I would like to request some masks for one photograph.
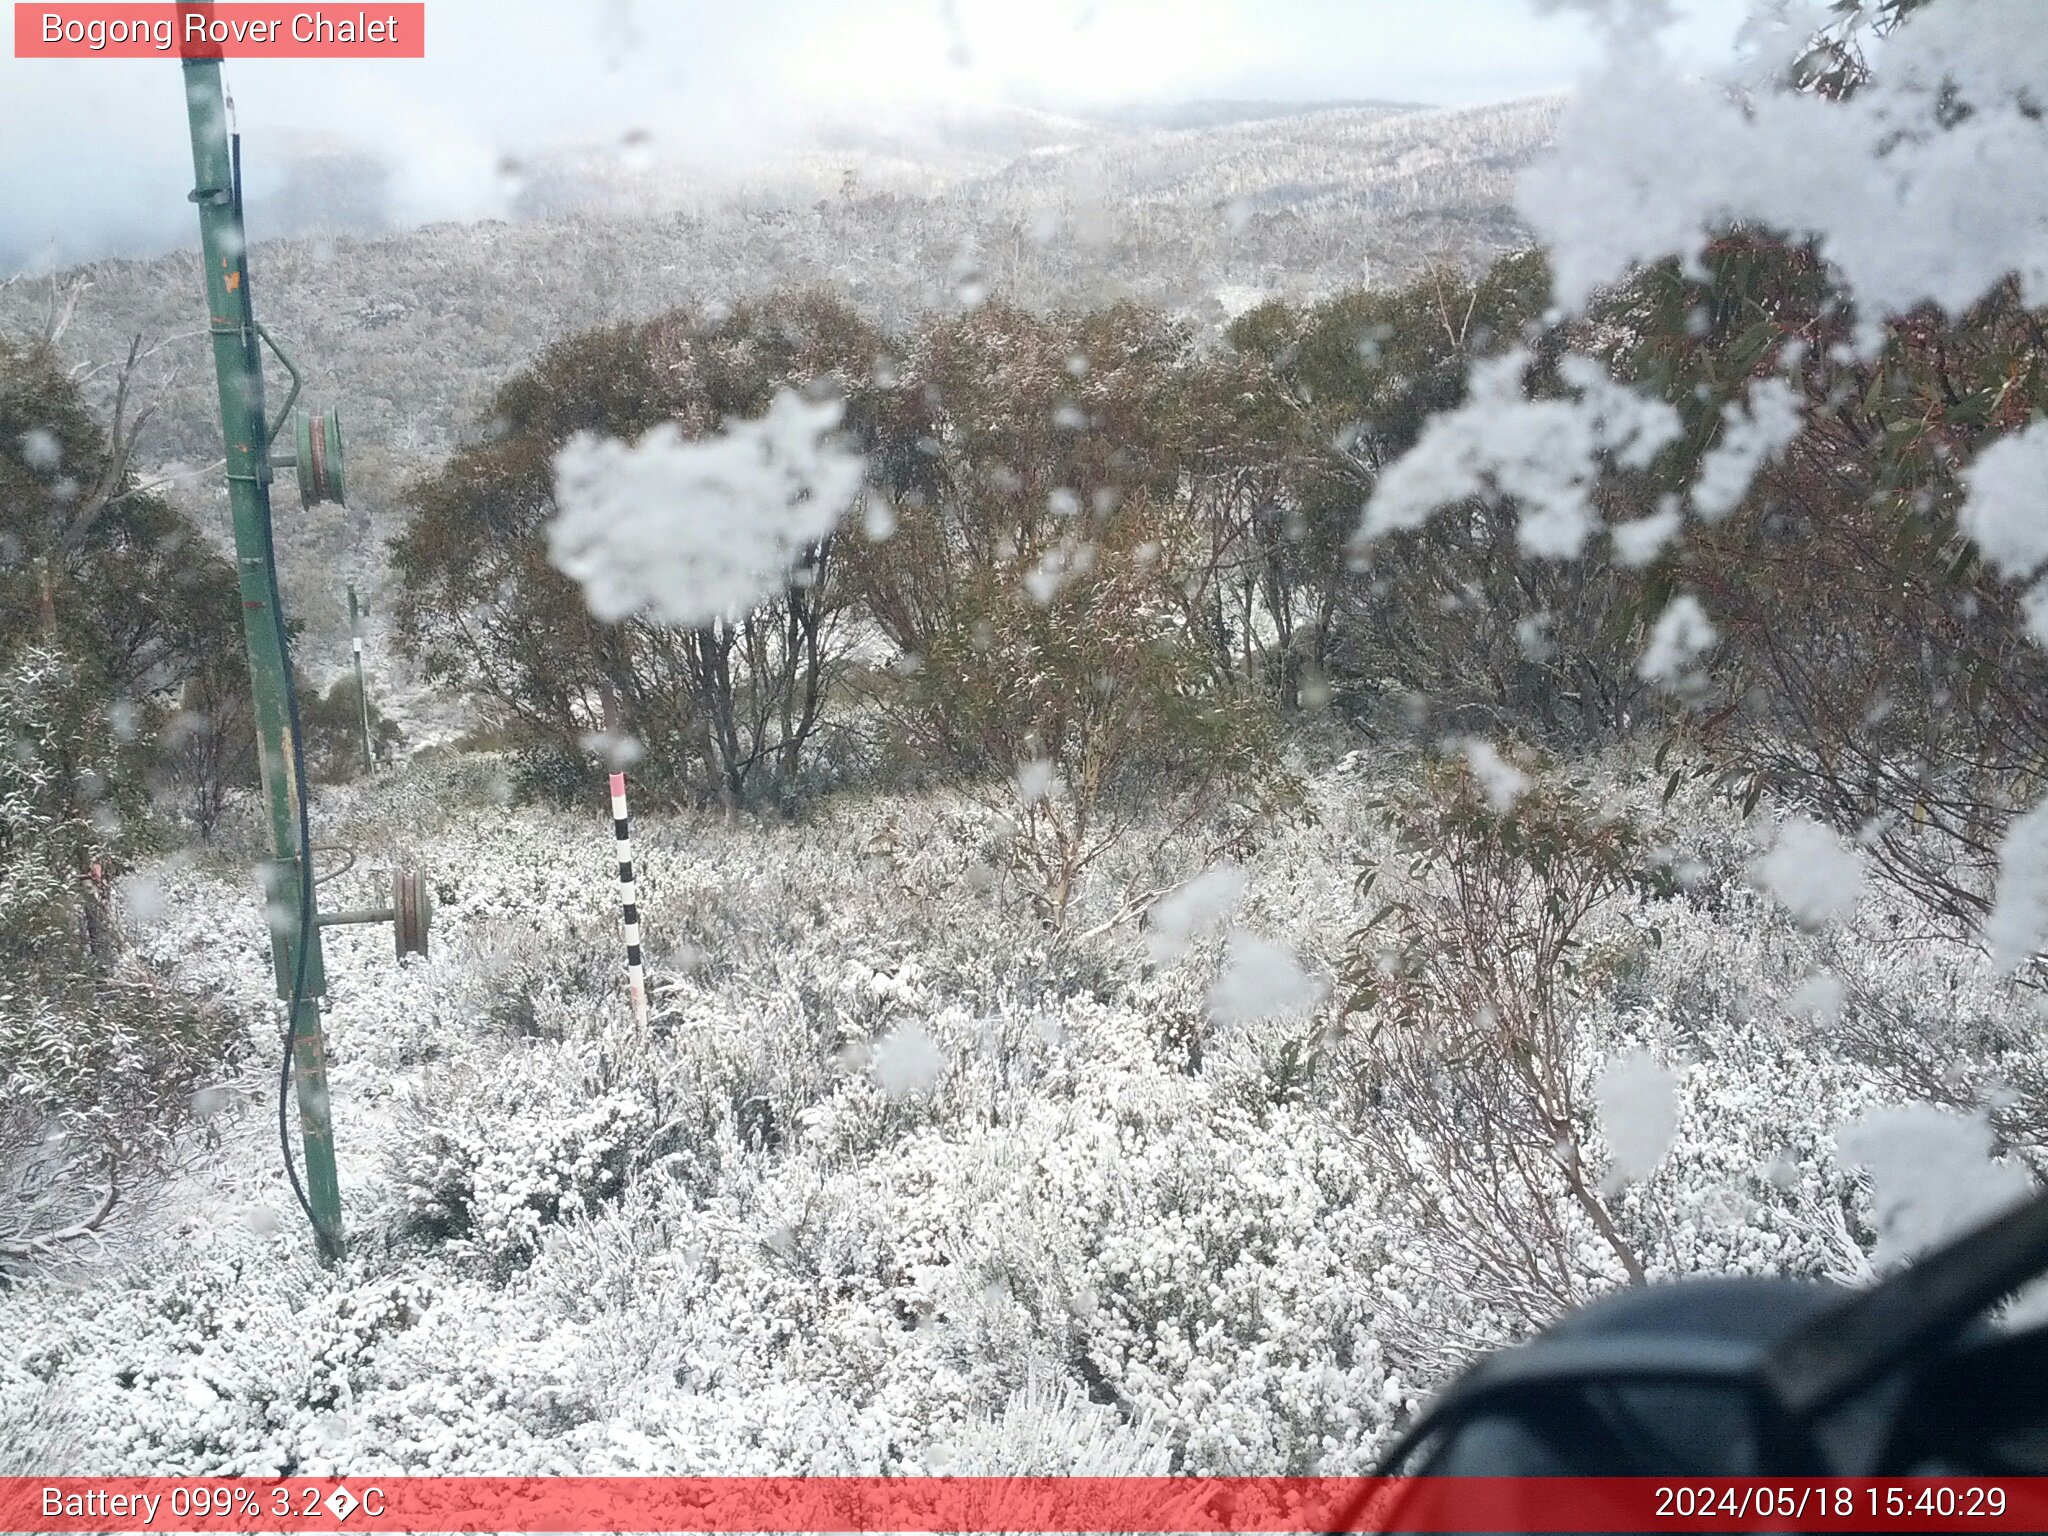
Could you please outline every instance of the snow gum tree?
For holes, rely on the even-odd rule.
[[[796,791],[804,753],[823,723],[843,599],[831,540],[810,549],[781,594],[749,611],[691,629],[640,617],[609,625],[593,618],[575,584],[551,563],[545,531],[555,514],[553,457],[579,431],[628,440],[671,422],[689,438],[710,436],[729,418],[757,416],[782,386],[829,391],[846,401],[845,428],[857,440],[871,430],[870,376],[882,348],[876,334],[842,305],[826,297],[785,295],[704,317],[674,313],[649,322],[586,333],[556,345],[497,393],[485,435],[411,490],[412,519],[392,550],[402,589],[397,606],[398,634],[432,678],[460,686],[477,698],[541,776],[582,773],[581,741],[593,731],[625,731],[647,749],[642,778],[649,788],[734,805],[788,800]]]
[[[1475,277],[1441,267],[1400,288],[1356,291],[1303,307],[1271,302],[1238,319],[1228,335],[1248,374],[1240,388],[1238,474],[1263,461],[1275,469],[1261,489],[1258,579],[1287,659],[1286,695],[1297,700],[1302,672],[1320,679],[1350,717],[1383,719],[1389,702],[1424,701],[1437,728],[1512,727],[1561,744],[1611,739],[1639,712],[1644,686],[1633,665],[1640,642],[1623,575],[1606,559],[1524,560],[1514,555],[1518,508],[1475,498],[1449,514],[1354,549],[1358,507],[1436,415],[1465,405],[1470,364],[1506,352],[1537,332],[1550,299],[1549,272],[1539,252],[1506,257]],[[1532,394],[1556,394],[1561,335],[1539,343],[1528,383]]]
[[[1928,307],[1885,324],[1868,353],[1851,346],[1854,314],[1812,249],[1746,230],[1714,243],[1694,277],[1662,264],[1616,292],[1606,311],[1626,375],[1676,403],[1687,422],[1686,447],[1669,471],[1673,494],[1692,480],[1702,457],[1751,420],[1757,390],[1780,392],[1787,441],[1732,504],[1713,503],[1644,575],[1661,591],[1680,586],[1699,593],[1723,640],[1715,688],[1689,711],[1684,733],[1722,771],[1814,808],[1846,832],[1873,831],[1867,845],[1880,870],[1947,923],[1971,926],[1988,910],[1999,842],[2012,818],[2048,784],[2048,661],[2028,632],[2027,600],[1969,537],[1960,519],[1972,463],[1985,446],[2024,427],[2044,405],[2042,320],[2008,283],[1953,320]]]
[[[1040,918],[1056,930],[1065,925],[1082,872],[1142,821],[1173,837],[1240,804],[1270,810],[1293,796],[1279,763],[1272,705],[1246,679],[1218,667],[1196,626],[1214,547],[1190,510],[1191,446],[1201,426],[1185,331],[1163,317],[1127,304],[1080,316],[1039,317],[994,304],[926,327],[906,350],[894,434],[914,446],[882,486],[895,532],[851,558],[864,611],[899,650],[899,664],[876,684],[875,699],[922,764],[978,791],[1008,820],[1012,864],[1025,876]]]
[[[139,342],[119,371],[105,429],[96,421],[78,384],[47,348],[0,342],[0,658],[19,656],[28,646],[55,649],[75,671],[75,690],[116,712],[121,728],[120,770],[130,780],[152,780],[208,831],[228,785],[253,776],[253,741],[247,723],[237,587],[232,568],[157,490],[139,481],[132,468],[136,432],[151,416],[131,387]]]
[[[44,349],[0,344],[0,1271],[75,1249],[165,1155],[190,1112],[192,1091],[232,1057],[235,1021],[192,1005],[125,947],[115,880],[152,840],[150,789],[185,784],[190,740],[233,741],[232,695],[221,718],[190,716],[201,683],[220,683],[239,662],[239,605],[231,570],[168,503],[138,483],[129,466],[139,408],[129,394],[134,348],[118,376],[107,429],[97,424],[76,383]],[[230,751],[200,790],[217,789],[235,769]]]

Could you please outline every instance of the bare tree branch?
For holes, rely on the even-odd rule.
[[[20,1262],[57,1256],[69,1245],[95,1236],[111,1214],[118,1202],[120,1189],[117,1164],[110,1155],[105,1166],[105,1190],[93,1212],[79,1221],[43,1232],[0,1238],[0,1258]]]
[[[59,549],[69,555],[81,547],[93,526],[109,507],[125,493],[122,489],[140,434],[158,407],[154,400],[129,414],[136,367],[142,353],[142,335],[133,336],[126,358],[119,371],[107,435],[108,451],[99,473],[81,498],[57,541]]]
[[[57,278],[53,275],[50,280],[50,300],[42,338],[46,346],[54,348],[60,340],[74,316],[79,300],[92,285],[89,280],[81,276],[73,279],[60,293]]]

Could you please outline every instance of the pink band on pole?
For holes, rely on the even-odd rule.
[[[613,797],[623,797],[625,793],[625,775],[622,771],[609,775],[610,792]]]

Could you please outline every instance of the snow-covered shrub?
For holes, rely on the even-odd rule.
[[[1645,1276],[1642,1257],[1619,1229],[1591,1177],[1582,1150],[1592,1116],[1578,1080],[1582,1012],[1598,985],[1603,957],[1586,942],[1590,919],[1656,875],[1642,834],[1626,819],[1604,816],[1556,779],[1534,780],[1515,769],[1511,793],[1501,793],[1462,759],[1385,802],[1398,867],[1382,886],[1385,862],[1362,870],[1358,895],[1378,907],[1355,933],[1345,969],[1347,1028],[1363,1038],[1355,1053],[1364,1127],[1381,1149],[1386,1178],[1407,1185],[1416,1218],[1473,1277],[1474,1293],[1535,1322],[1580,1299],[1615,1267],[1636,1281]]]
[[[77,1424],[75,1404],[63,1393],[46,1387],[22,1393],[18,1420],[10,1413],[10,1434],[0,1441],[0,1477],[25,1477],[37,1474],[49,1475],[52,1468],[69,1468],[81,1464],[82,1435]]]
[[[104,703],[92,697],[92,680],[78,662],[52,647],[29,647],[0,666],[0,718],[8,730],[0,751],[0,959],[12,973],[56,980],[83,977],[110,961],[118,945],[109,883],[116,872],[117,835],[126,806],[115,795],[115,746]]]
[[[568,807],[587,797],[599,773],[595,755],[577,747],[556,743],[537,743],[523,746],[511,756],[506,780],[512,797],[516,802]]]
[[[302,682],[299,688],[299,711],[308,776],[319,784],[349,781],[366,772],[363,751],[364,700],[354,675],[347,675],[334,681],[322,692]],[[388,762],[401,748],[403,734],[399,726],[383,714],[373,695],[368,702],[367,713],[371,748],[377,762]]]
[[[1425,777],[1413,759],[1376,757],[1313,775],[1309,818],[1276,826],[1239,870],[1229,910],[1175,951],[1117,913],[1162,881],[1137,840],[1107,852],[1064,940],[1052,943],[999,887],[978,879],[983,817],[946,794],[851,799],[796,825],[645,814],[636,830],[650,948],[661,945],[652,1027],[641,1034],[625,1007],[604,807],[560,813],[444,794],[441,763],[323,796],[320,838],[373,851],[404,842],[449,884],[430,961],[392,965],[387,935],[342,929],[331,936],[330,1076],[354,1257],[335,1274],[313,1268],[281,1185],[265,1115],[227,1123],[180,1204],[109,1244],[144,1261],[70,1294],[30,1282],[0,1296],[0,1439],[42,1447],[35,1415],[59,1391],[75,1420],[39,1465],[79,1470],[764,1473],[1119,1468],[1197,1472],[1361,1471],[1423,1393],[1532,1321],[1452,1266],[1368,1131],[1372,1080],[1320,1011],[1261,1019],[1211,1015],[1231,926],[1259,935],[1316,978],[1337,971],[1360,919],[1355,872],[1395,852],[1376,806]],[[1878,1214],[1835,1129],[1903,1095],[1844,1030],[1885,1027],[1865,996],[1910,1008],[1927,1062],[1943,1061],[1947,976],[1976,974],[1951,942],[1895,941],[1877,896],[1831,930],[1803,930],[1743,874],[1775,834],[1692,784],[1669,803],[1664,866],[1703,856],[1726,876],[1713,893],[1621,890],[1584,921],[1588,984],[1571,994],[1569,1073],[1586,1176],[1651,1278],[1726,1271],[1855,1277],[1868,1271]],[[270,991],[259,902],[245,881],[204,864],[161,871],[159,914],[137,945],[228,1005],[259,1007]],[[1673,1079],[1676,1125],[1651,1175],[1616,1181],[1597,1101],[1611,1060],[1645,1052]],[[1955,1092],[1976,1113],[2034,1060],[2023,1010],[1991,982],[1964,982],[1957,1049],[2006,1033],[2011,1051]],[[1665,782],[1633,750],[1581,766],[1583,804],[1647,815]],[[1576,1219],[1568,1264],[1584,1289],[1620,1281],[1613,1255]],[[1202,1031],[1198,1068],[1161,1038],[1175,1019]],[[505,998],[530,998],[532,1029],[492,1021]],[[1817,973],[1839,981],[1840,1009],[1813,1006]]]
[[[122,948],[115,882],[119,799],[105,782],[114,753],[105,710],[79,690],[79,667],[54,651],[30,649],[0,671],[0,714],[12,736],[0,744],[0,1192],[0,1277],[93,1238],[125,1191],[131,1198],[166,1159],[200,1089],[231,1075],[242,1022],[233,1012],[183,997],[169,975]]]
[[[1134,1426],[1069,1383],[1055,1385],[1034,1380],[1015,1391],[997,1414],[976,1411],[932,1451],[933,1471],[952,1476],[1076,1476],[1115,1477],[1162,1476],[1170,1470],[1170,1450],[1141,1425]]]
[[[144,963],[132,961],[64,997],[37,995],[38,978],[17,976],[0,983],[0,1185],[8,1194],[0,1209],[0,1283],[15,1268],[62,1255],[68,1245],[91,1237],[124,1194],[133,1198],[173,1152],[178,1134],[194,1119],[195,1098],[233,1074],[243,1044],[241,1019],[222,1009],[196,1004]]]
[[[500,1273],[532,1257],[543,1229],[618,1196],[649,1154],[655,1110],[631,1091],[602,1089],[596,1062],[579,1051],[540,1046],[506,1055],[485,1074],[463,1069],[437,1075],[407,1107],[408,1132],[396,1150],[392,1176],[403,1193],[405,1230],[444,1241],[459,1255],[480,1257]]]

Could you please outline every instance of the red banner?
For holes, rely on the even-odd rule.
[[[14,4],[14,53],[19,58],[244,57],[273,58],[423,58],[425,54],[425,4],[418,0],[408,3],[296,4],[228,2],[212,3],[136,3]]]
[[[2048,1478],[1981,1479],[1261,1478],[945,1477],[867,1478],[465,1478],[365,1476],[345,1479],[0,1478],[0,1532],[262,1532],[356,1530],[387,1532],[851,1532],[869,1530],[904,1532],[1617,1532],[2048,1531]]]

